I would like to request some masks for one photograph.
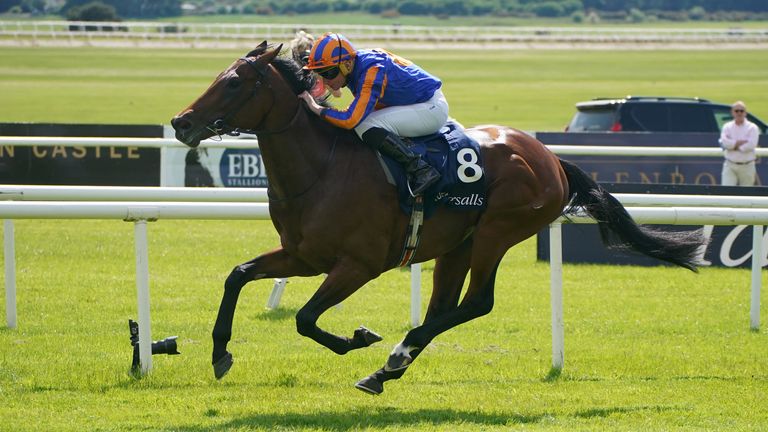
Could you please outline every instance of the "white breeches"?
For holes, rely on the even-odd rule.
[[[361,138],[363,133],[374,127],[382,128],[402,137],[416,137],[431,134],[438,131],[447,121],[449,108],[448,104],[441,90],[439,88],[430,100],[425,102],[411,105],[387,107],[370,113],[354,130]]]

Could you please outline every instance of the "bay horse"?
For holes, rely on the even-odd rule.
[[[252,280],[328,274],[320,287],[295,316],[297,331],[340,355],[382,340],[380,336],[362,326],[349,337],[332,334],[315,325],[323,313],[387,270],[396,267],[404,245],[409,218],[398,206],[395,188],[388,183],[375,152],[361,142],[353,131],[336,128],[310,112],[297,95],[313,87],[315,78],[290,59],[277,56],[282,46],[271,47],[264,42],[224,70],[201,96],[171,120],[178,140],[193,148],[203,139],[242,130],[256,134],[267,175],[270,216],[282,246],[235,267],[225,281],[223,296],[212,333],[213,342],[212,361],[216,378],[221,379],[233,365],[232,355],[227,351],[237,299],[244,285]],[[619,202],[578,167],[557,157],[536,139],[520,131],[503,126],[486,126],[466,130],[480,143],[487,188],[485,210],[463,212],[440,208],[423,225],[421,240],[413,262],[435,259],[432,293],[423,324],[410,330],[389,356],[383,367],[357,383],[355,387],[372,394],[381,394],[385,381],[399,378],[435,337],[451,328],[491,312],[494,302],[494,282],[499,263],[508,249],[540,231],[563,214],[581,208],[597,221],[606,244],[619,246],[696,271],[699,249],[706,243],[699,232],[664,232],[637,225]],[[462,300],[461,293],[468,273],[470,281]]]

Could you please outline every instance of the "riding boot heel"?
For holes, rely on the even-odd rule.
[[[423,194],[426,190],[437,182],[438,182],[441,177],[440,173],[435,168],[420,159],[419,162],[420,162],[415,170],[410,173],[410,185],[412,194],[415,196]]]

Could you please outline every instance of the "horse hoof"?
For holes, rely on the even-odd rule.
[[[226,352],[226,354],[217,361],[213,363],[214,373],[217,380],[221,380],[228,372],[231,368],[233,364],[233,358],[232,353]]]
[[[363,326],[361,326],[355,330],[353,337],[354,340],[358,340],[363,342],[364,346],[369,346],[375,343],[383,340],[383,337],[376,333],[370,330]]]
[[[372,376],[369,376],[355,383],[355,388],[372,395],[378,395],[382,393],[384,389],[382,383]]]

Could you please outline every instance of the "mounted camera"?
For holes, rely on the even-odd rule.
[[[139,372],[140,368],[139,345],[139,328],[138,323],[130,319],[129,320],[129,327],[131,344],[133,347],[133,357],[132,361],[131,372],[135,374]],[[179,355],[180,353],[177,349],[177,341],[178,336],[172,336],[164,339],[152,342],[151,347],[152,355],[160,354],[175,355]]]

